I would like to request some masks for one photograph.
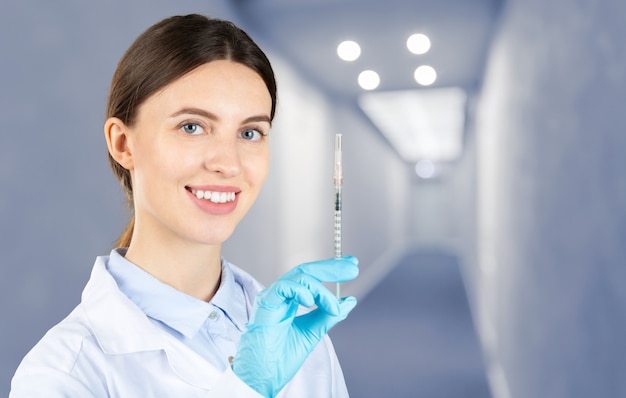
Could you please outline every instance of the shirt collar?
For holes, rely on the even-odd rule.
[[[245,326],[249,317],[243,288],[241,284],[237,282],[233,271],[227,261],[222,260],[222,270],[220,286],[210,303],[218,307],[231,321],[242,332],[246,330]]]
[[[163,323],[187,337],[191,338],[198,332],[212,311],[217,307],[228,317],[238,329],[245,330],[244,326],[247,321],[247,311],[242,288],[236,281],[232,271],[226,261],[222,261],[222,269],[220,286],[212,300],[208,303],[181,292],[157,279],[125,258],[126,249],[113,249],[110,254],[107,268],[117,283],[120,290],[144,312],[149,317]]]

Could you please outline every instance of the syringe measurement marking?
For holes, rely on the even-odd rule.
[[[335,147],[334,172],[333,176],[335,191],[334,228],[334,244],[335,258],[339,258],[342,257],[342,186],[343,182],[342,159],[342,134],[336,134],[335,139]],[[341,296],[340,289],[340,283],[336,282],[336,296],[339,300]]]
[[[342,213],[341,209],[342,205],[341,200],[341,192],[337,192],[335,196],[336,197],[335,202],[334,225],[334,250],[336,259],[342,257],[342,234],[341,230],[342,218]]]

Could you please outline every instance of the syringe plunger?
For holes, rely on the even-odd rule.
[[[343,174],[342,169],[342,134],[336,134],[335,139],[335,151],[334,174],[334,183],[336,187],[342,185]]]

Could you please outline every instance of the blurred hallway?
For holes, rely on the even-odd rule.
[[[414,251],[406,254],[392,271],[364,298],[346,321],[331,331],[331,336],[343,367],[345,377],[352,397],[359,398],[377,397],[484,398],[491,397],[477,335],[473,325],[467,298],[456,257],[449,254],[432,251]]]
[[[215,0],[208,2],[95,1],[0,1],[0,51],[5,55],[0,66],[0,117],[4,132],[0,138],[0,226],[3,276],[0,280],[0,334],[0,396],[5,396],[18,362],[50,327],[67,315],[78,302],[96,255],[106,254],[128,219],[125,200],[106,160],[102,126],[106,95],[118,58],[141,30],[165,16],[195,12],[230,19],[250,31],[268,53],[279,81],[280,107],[272,134],[272,166],[260,198],[224,248],[224,256],[268,285],[297,263],[330,256],[332,246],[332,151],[334,134],[344,133],[344,253],[357,254],[362,263],[359,283],[345,288],[368,289],[351,317],[331,331],[353,397],[575,398],[626,397],[626,156],[626,2],[622,0],[489,0],[472,2],[420,0],[400,9],[391,2],[357,1]],[[468,97],[462,157],[435,179],[421,180],[356,104],[340,96],[340,87],[360,94],[356,80],[343,74],[378,65],[366,56],[400,67],[430,62],[436,51],[451,52],[443,61],[435,88],[447,79],[479,69],[476,80],[463,80]],[[348,64],[338,59],[333,44],[320,39],[322,30],[348,32],[354,40],[377,31],[376,45],[392,40],[384,20],[420,31],[432,26],[446,34],[433,36],[433,51],[422,55],[406,53],[405,61],[364,48],[362,59]],[[400,262],[388,255],[407,242],[418,242],[424,247],[454,248],[454,252],[424,250],[408,253]],[[459,38],[486,39],[484,51],[474,51]],[[361,11],[373,22],[354,24]],[[335,79],[336,84],[321,85],[319,75]],[[500,4],[496,12],[486,13],[484,6]],[[482,35],[472,36],[467,27],[479,27]],[[397,264],[382,282],[388,264]],[[484,370],[490,369],[490,394]],[[472,306],[475,324],[470,317],[467,295]],[[265,5],[272,13],[255,13]]]

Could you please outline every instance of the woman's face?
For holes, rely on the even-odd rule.
[[[268,172],[269,162],[269,141],[271,98],[265,83],[255,71],[241,64],[225,60],[217,60],[203,65],[173,82],[141,104],[135,124],[128,131],[128,146],[132,154],[132,179],[137,233],[147,233],[154,242],[168,242],[177,239],[204,244],[219,244],[227,239],[255,201]]]

